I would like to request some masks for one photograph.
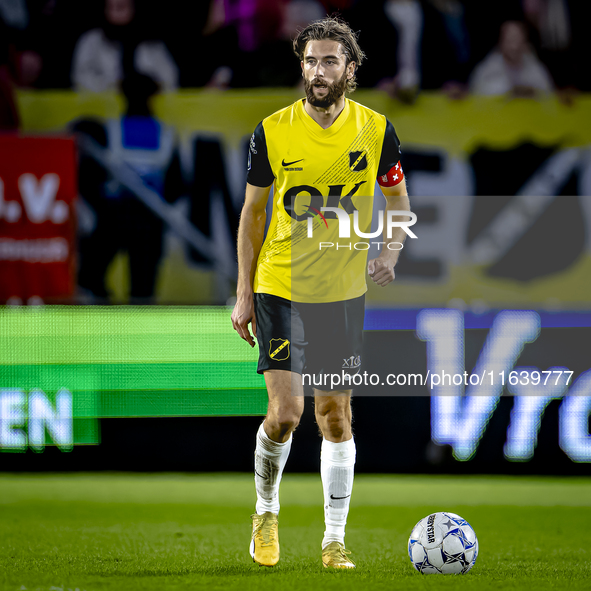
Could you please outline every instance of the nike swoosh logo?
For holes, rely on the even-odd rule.
[[[283,167],[287,167],[293,164],[303,161],[305,159],[302,159],[290,162],[285,162],[284,158],[282,161],[282,165]]]
[[[336,497],[331,494],[330,497],[331,499],[336,500],[340,500],[345,499],[351,496],[352,495],[348,495],[343,497]]]

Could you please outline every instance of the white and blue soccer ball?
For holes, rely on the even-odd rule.
[[[414,568],[423,574],[465,574],[474,566],[478,553],[478,542],[475,532],[468,522],[456,514],[448,512],[437,512],[429,515],[417,523],[411,533],[408,544],[408,553]]]

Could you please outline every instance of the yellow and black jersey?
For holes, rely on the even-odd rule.
[[[346,98],[344,109],[329,128],[324,129],[308,115],[301,100],[263,120],[257,127],[250,141],[247,182],[254,186],[267,187],[273,184],[273,207],[269,228],[258,258],[254,283],[254,292],[274,295],[297,302],[327,302],[347,300],[361,296],[367,289],[366,281],[367,245],[370,231],[375,183],[378,177],[386,184],[391,185],[392,173],[400,168],[400,145],[393,126],[384,116]],[[382,240],[381,236],[372,240]]]

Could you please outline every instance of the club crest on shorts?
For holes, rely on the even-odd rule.
[[[276,361],[280,361],[287,360],[290,355],[290,347],[289,349],[290,342],[288,339],[276,338],[271,338],[269,346],[269,355],[272,359]]]
[[[349,153],[349,166],[350,170],[354,172],[358,172],[366,169],[368,165],[366,153],[365,151],[353,151]]]

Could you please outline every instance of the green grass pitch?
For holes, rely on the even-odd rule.
[[[323,530],[322,490],[319,475],[285,475],[281,490],[280,536],[282,561],[272,570],[253,564],[248,552],[254,497],[253,476],[241,474],[137,474],[0,475],[0,590],[5,591],[35,590],[40,591],[157,590],[196,589],[249,591],[415,589],[591,589],[591,478],[415,476],[356,476],[346,538],[358,566],[355,571],[329,572],[320,565],[320,546]],[[406,549],[409,533],[418,520],[435,510],[448,510],[460,514],[472,524],[479,538],[480,554],[473,570],[466,575],[424,576],[413,570]]]

